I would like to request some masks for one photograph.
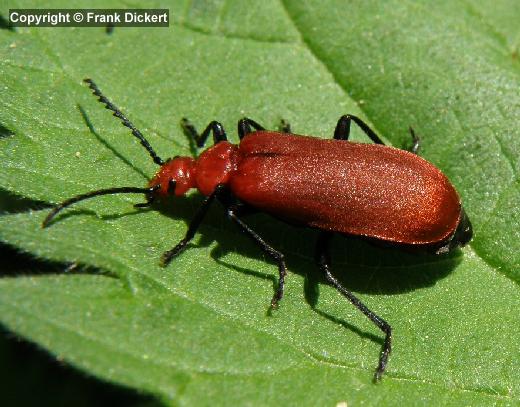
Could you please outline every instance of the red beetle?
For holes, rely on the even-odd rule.
[[[255,121],[245,118],[238,122],[239,146],[229,143],[222,125],[213,120],[200,135],[186,118],[181,123],[185,131],[192,136],[198,147],[202,147],[212,131],[215,145],[206,150],[196,159],[189,157],[175,157],[165,162],[155,152],[141,133],[100,91],[92,80],[84,79],[97,97],[141,142],[156,163],[161,166],[146,188],[130,187],[112,188],[94,191],[71,198],[56,206],[44,220],[42,226],[46,227],[58,212],[76,202],[96,196],[120,193],[145,193],[148,202],[134,205],[139,208],[150,205],[154,199],[173,195],[180,196],[195,187],[207,197],[192,219],[185,237],[162,257],[161,264],[166,265],[186,248],[215,198],[223,204],[228,217],[268,255],[278,264],[280,282],[271,302],[273,308],[283,296],[286,267],[283,254],[269,245],[241,219],[241,215],[255,210],[265,212],[288,222],[321,230],[316,247],[316,259],[328,282],[336,288],[386,334],[375,377],[378,381],[385,370],[391,348],[392,329],[388,323],[369,309],[331,274],[329,267],[328,245],[333,232],[363,238],[375,243],[440,254],[466,244],[472,239],[471,223],[462,208],[458,194],[445,175],[433,165],[417,155],[418,141],[411,129],[414,145],[411,152],[385,146],[379,137],[360,119],[352,115],[340,117],[332,141],[292,134],[287,124],[283,132],[267,131]],[[355,122],[375,144],[348,142],[351,121]]]

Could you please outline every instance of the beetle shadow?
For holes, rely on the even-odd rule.
[[[100,143],[114,154],[114,156],[121,160],[127,166],[135,171],[140,175],[147,181],[149,179],[149,175],[146,174],[132,162],[124,156],[114,147],[103,138],[96,130],[87,113],[81,104],[76,104],[77,107],[80,113],[85,124],[91,133]]]
[[[433,286],[440,280],[448,276],[462,260],[462,251],[458,249],[446,255],[418,254],[404,251],[398,248],[379,247],[362,239],[337,235],[332,241],[330,249],[332,273],[347,290],[359,294],[374,294],[395,295]],[[247,217],[248,224],[271,245],[286,255],[286,263],[290,272],[302,275],[304,279],[304,298],[313,311],[322,317],[345,328],[361,337],[382,345],[385,339],[369,331],[364,331],[346,320],[328,313],[318,306],[320,287],[328,284],[323,274],[314,260],[315,243],[320,231],[292,226],[263,214]],[[244,244],[234,240],[230,242],[217,236],[218,245],[209,253],[216,262],[236,271],[267,280],[271,280],[273,291],[277,288],[278,280],[275,263],[265,257],[260,249],[251,243],[247,237],[243,236]],[[267,274],[237,266],[221,259],[229,252],[236,252],[237,248],[241,255],[257,259],[264,259],[273,265],[273,274]],[[204,234],[200,245],[210,244],[211,234]],[[290,273],[286,281],[286,289],[290,289]],[[338,293],[340,300],[347,300]]]
[[[462,251],[458,249],[451,253],[444,255],[419,254],[404,251],[396,247],[379,247],[358,238],[336,235],[332,241],[330,249],[332,274],[349,290],[357,293],[390,295],[403,293],[435,285],[437,281],[446,277],[462,260]],[[222,207],[217,202],[209,211],[199,229],[200,237],[196,246],[206,247],[215,241],[217,245],[209,254],[219,264],[243,273],[272,281],[276,288],[278,278],[275,263],[264,254],[261,249],[246,236],[242,234],[236,226],[227,220]],[[315,244],[319,231],[290,225],[265,214],[259,213],[242,217],[247,224],[272,246],[284,254],[289,271],[303,276],[306,282],[305,297],[311,306],[317,302],[320,284],[328,284],[314,261]],[[199,194],[186,197],[176,197],[169,201],[155,206],[161,213],[177,220],[185,220],[187,229],[195,210],[202,204],[203,199]],[[258,260],[264,260],[273,265],[273,274],[267,274],[231,264],[222,259],[230,252],[237,252],[244,256]],[[221,229],[226,229],[226,234],[236,232],[237,239],[224,239]],[[176,239],[172,239],[172,246],[177,243]],[[178,240],[185,236],[177,236]]]
[[[330,249],[331,261],[331,272],[345,288],[356,293],[393,295],[412,291],[416,289],[433,286],[439,280],[447,276],[462,261],[462,251],[458,249],[446,255],[434,255],[409,253],[397,248],[379,247],[361,239],[338,235],[333,238]],[[210,255],[217,263],[242,273],[266,280],[271,280],[275,289],[278,279],[275,263],[264,254],[261,249],[257,246],[234,225],[228,221],[221,206],[217,202],[209,211],[199,229],[198,247],[208,247],[213,242],[217,242],[217,246],[211,250]],[[319,285],[328,284],[314,261],[314,247],[319,231],[311,229],[293,226],[264,214],[255,214],[244,217],[246,223],[273,247],[284,254],[289,271],[301,275],[305,278],[305,297],[310,306],[316,306],[319,295]],[[143,211],[157,210],[164,215],[176,220],[186,222],[186,231],[194,213],[201,205],[204,199],[201,195],[195,194],[187,197],[175,197],[156,203],[150,208],[131,209],[120,212],[100,215],[95,211],[87,209],[73,209],[60,214],[53,220],[52,224],[80,214],[99,217],[104,220],[113,220],[130,216],[137,216]],[[232,251],[253,259],[266,261],[273,266],[273,274],[268,274],[232,264],[222,259]],[[228,234],[237,233],[238,239],[224,239],[222,232],[224,228]],[[185,236],[172,236],[172,247]]]
[[[47,259],[38,257],[28,252],[22,251],[18,248],[4,242],[0,242],[0,277],[22,277],[52,275],[61,275],[65,274],[72,275],[93,275],[116,279],[121,278],[113,272],[74,261],[65,262]]]
[[[432,286],[438,281],[448,276],[462,259],[462,252],[458,250],[447,255],[440,256],[410,253],[396,248],[378,247],[368,242],[355,238],[338,235],[332,241],[330,249],[331,259],[331,271],[346,289],[357,294],[377,294],[394,295]],[[383,338],[369,331],[365,331],[350,323],[319,308],[318,303],[321,285],[328,284],[314,261],[314,247],[319,231],[311,229],[292,226],[264,214],[255,214],[244,218],[247,224],[275,248],[285,254],[287,266],[290,272],[302,275],[304,279],[304,297],[309,306],[320,316],[380,345],[384,342]],[[254,244],[223,216],[223,209],[217,204],[208,214],[200,229],[200,236],[197,247],[209,247],[214,241],[218,243],[209,253],[216,263],[237,272],[271,282],[273,294],[279,281],[275,263],[264,255],[261,249]],[[244,256],[258,260],[264,260],[272,265],[273,273],[263,273],[228,262],[223,259],[230,252],[237,252]],[[188,219],[187,226],[195,208],[203,202],[201,196],[193,196],[189,198],[175,200],[175,210],[164,208],[167,214],[178,219]],[[229,233],[237,232],[237,239],[224,239],[220,229],[229,227]],[[291,288],[289,273],[286,283],[286,290]],[[270,298],[266,298],[266,307],[268,306]],[[270,308],[265,309],[270,315]]]

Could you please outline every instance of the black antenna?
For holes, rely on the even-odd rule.
[[[42,223],[42,228],[47,227],[54,217],[61,211],[65,208],[77,202],[101,195],[108,195],[122,193],[143,193],[147,195],[149,203],[152,199],[152,195],[156,190],[160,188],[160,185],[155,185],[157,186],[143,188],[137,187],[117,187],[93,191],[75,196],[64,201],[55,207],[47,216]],[[143,206],[143,204],[136,204],[140,206]]]
[[[95,83],[90,79],[88,78],[83,81],[88,84],[94,95],[98,97],[98,99],[101,103],[105,104],[106,108],[114,112],[113,115],[121,120],[122,124],[130,129],[131,129],[133,135],[139,139],[143,147],[148,151],[154,162],[159,165],[163,165],[164,161],[157,155],[149,143],[138,129],[125,117],[123,113],[102,94],[100,90]]]

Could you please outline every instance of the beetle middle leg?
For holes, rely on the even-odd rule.
[[[215,198],[220,194],[224,187],[223,185],[218,185],[211,195],[207,196],[204,201],[195,214],[188,227],[188,231],[183,239],[171,249],[164,253],[161,258],[161,265],[164,266],[168,265],[170,261],[181,253],[186,249],[188,244],[194,237],[203,220]]]
[[[392,328],[387,322],[372,311],[365,305],[351,292],[341,285],[341,283],[330,273],[330,257],[328,248],[330,240],[333,234],[329,232],[321,232],[318,238],[316,246],[316,260],[320,268],[323,272],[329,284],[333,286],[353,304],[358,309],[366,316],[380,329],[386,334],[385,339],[374,378],[375,381],[379,381],[385,370],[391,350],[392,334]]]
[[[181,119],[181,126],[186,133],[194,140],[198,148],[200,148],[204,146],[211,131],[213,134],[213,139],[215,145],[221,141],[227,141],[227,137],[226,133],[222,124],[216,121],[211,121],[202,133],[198,133],[195,127],[187,118]]]
[[[348,140],[350,133],[350,125],[353,120],[374,143],[379,144],[386,145],[375,132],[361,119],[353,115],[348,114],[341,117],[338,122],[336,126],[333,138],[340,140]],[[409,151],[417,155],[420,147],[420,140],[414,131],[412,127],[408,127],[412,138],[412,145]]]
[[[340,140],[348,140],[350,133],[350,125],[353,120],[363,131],[374,143],[384,145],[384,143],[374,131],[362,120],[356,116],[348,114],[341,117],[338,122],[335,130],[333,138]]]

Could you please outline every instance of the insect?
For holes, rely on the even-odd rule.
[[[392,345],[392,328],[385,320],[372,311],[334,277],[330,270],[329,243],[334,233],[360,237],[376,244],[439,254],[446,253],[469,242],[472,237],[472,226],[462,207],[458,194],[446,177],[433,165],[415,154],[419,142],[410,128],[415,144],[411,152],[386,146],[370,127],[356,116],[346,115],[339,118],[332,141],[292,134],[287,125],[283,132],[268,131],[252,119],[244,118],[238,122],[239,145],[230,144],[222,125],[213,120],[200,135],[186,118],[180,124],[201,149],[212,132],[214,145],[204,151],[196,158],[178,156],[165,161],[160,158],[139,130],[102,93],[91,79],[85,79],[93,93],[139,140],[159,169],[146,187],[119,187],[98,190],[75,196],[57,205],[42,222],[45,228],[59,212],[73,204],[96,196],[123,193],[143,193],[147,201],[134,206],[139,207],[150,206],[154,200],[170,196],[181,196],[195,187],[206,197],[190,222],[186,235],[174,247],[163,254],[161,264],[166,265],[187,248],[212,203],[216,200],[222,204],[229,219],[278,265],[278,285],[270,304],[274,309],[283,297],[286,273],[285,256],[270,245],[242,219],[244,215],[256,211],[265,212],[290,223],[320,229],[315,252],[317,264],[329,282],[384,333],[385,337],[374,378],[379,381],[385,370]],[[348,142],[351,122],[355,122],[375,144]]]

